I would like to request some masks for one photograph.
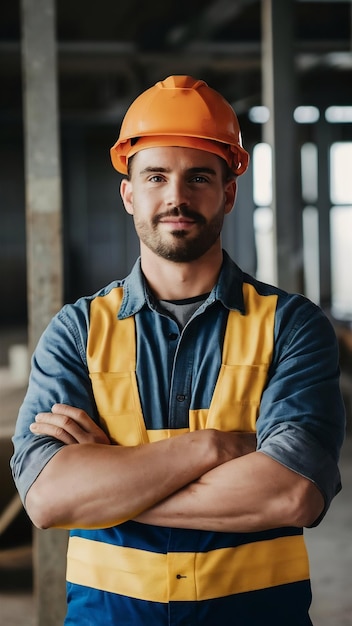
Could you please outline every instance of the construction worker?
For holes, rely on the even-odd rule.
[[[337,343],[333,328],[321,309],[299,294],[289,294],[243,273],[220,246],[223,221],[234,205],[238,178],[248,167],[248,154],[242,145],[238,120],[228,101],[202,81],[188,76],[171,76],[143,92],[129,107],[111,154],[113,166],[122,174],[121,193],[126,210],[133,218],[140,245],[140,256],[128,277],[63,307],[50,323],[34,351],[29,387],[19,414],[14,438],[13,475],[27,511],[36,527],[70,528],[67,562],[67,625],[240,626],[307,626],[312,624],[309,614],[311,591],[303,528],[318,525],[341,486],[337,460],[344,436],[344,410],[340,393]]]

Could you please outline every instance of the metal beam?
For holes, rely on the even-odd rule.
[[[214,0],[209,6],[205,7],[203,11],[193,20],[189,20],[186,25],[180,27],[176,27],[170,30],[167,36],[167,41],[172,45],[182,45],[197,40],[203,40],[214,34],[222,28],[226,24],[242,13],[247,6],[258,1],[256,0],[233,0],[229,2],[229,0]]]
[[[331,131],[331,125],[328,124],[325,119],[320,119],[318,123],[315,127],[315,141],[317,146],[318,156],[318,200],[317,200],[319,232],[319,281],[320,305],[326,309],[330,309],[332,297],[331,288],[331,244],[330,221],[330,211],[331,207],[330,198],[330,181],[329,150],[332,142]]]
[[[55,42],[55,0],[22,0],[21,7],[22,29],[22,58],[24,98],[26,219],[27,235],[27,266],[30,351],[32,351],[45,327],[62,304],[61,200],[61,183],[58,122],[56,55]],[[62,624],[65,611],[65,570],[67,533],[63,531],[34,531],[34,578],[38,626],[58,626]]]

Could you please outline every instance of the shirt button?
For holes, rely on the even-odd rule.
[[[178,334],[176,333],[172,333],[174,332],[170,333],[169,332],[169,336],[168,334],[170,340],[174,341],[178,338]]]
[[[182,394],[178,394],[176,397],[177,401],[179,402],[183,402],[185,400],[186,396]]]

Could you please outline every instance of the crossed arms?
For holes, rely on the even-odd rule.
[[[184,434],[157,442],[134,447],[111,445],[107,436],[84,411],[67,405],[59,404],[53,407],[51,413],[39,413],[30,428],[33,434],[53,436],[65,444],[48,462],[28,491],[26,499],[26,509],[34,524],[39,527],[90,528],[108,527],[130,519],[145,523],[166,526],[228,532],[249,532],[284,526],[309,526],[317,519],[324,507],[324,498],[314,483],[257,450],[254,434],[227,433],[216,430],[202,430]]]

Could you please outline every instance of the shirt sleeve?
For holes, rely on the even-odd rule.
[[[288,296],[279,301],[276,317],[275,332],[275,348],[267,386],[263,394],[257,426],[258,450],[310,480],[318,487],[324,497],[325,505],[323,513],[313,525],[318,524],[326,513],[333,498],[341,489],[341,481],[338,466],[339,456],[345,433],[345,410],[339,386],[339,360],[337,340],[334,330],[329,320],[320,308],[301,296]]]
[[[88,321],[88,305],[82,301],[81,305],[66,305],[52,320],[40,339],[32,357],[30,378],[27,392],[19,412],[13,439],[14,451],[11,461],[11,467],[15,483],[23,503],[30,487],[52,456],[65,444],[51,437],[35,435],[28,429],[38,412],[50,412],[54,403],[64,403],[84,409],[93,419],[97,420],[97,412],[92,391],[86,363],[86,342]]]

